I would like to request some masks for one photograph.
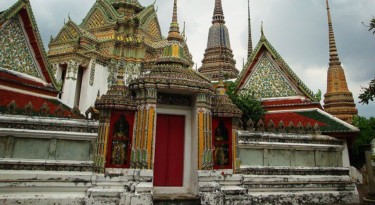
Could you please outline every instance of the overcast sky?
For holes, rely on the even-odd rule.
[[[253,39],[254,47],[258,43],[260,35],[260,25],[263,20],[265,34],[267,38],[284,59],[309,88],[315,92],[320,89],[324,95],[326,91],[326,79],[329,55],[328,50],[328,30],[325,0],[251,0],[251,14]],[[375,117],[375,102],[365,105],[358,104],[358,96],[362,86],[367,86],[369,81],[375,77],[375,36],[360,22],[368,23],[375,14],[375,0],[330,0],[331,13],[339,56],[345,70],[349,88],[353,93],[359,111],[359,115],[367,117]],[[96,0],[30,0],[45,46],[47,46],[50,36],[56,36],[69,14],[72,20],[79,25]],[[211,22],[215,0],[179,0],[178,18],[181,29],[184,21],[186,24],[186,33],[188,40],[188,45],[193,56],[193,60],[200,66],[207,43],[208,32]],[[247,54],[247,0],[222,0],[226,24],[229,30],[232,48],[237,63],[236,68],[242,70],[243,60]],[[172,14],[173,0],[157,0],[158,15],[163,35],[167,36]],[[17,0],[0,0],[0,10],[8,9]],[[144,6],[154,3],[155,0],[138,0]]]

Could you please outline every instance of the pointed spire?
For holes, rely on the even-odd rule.
[[[215,6],[214,10],[213,19],[212,23],[214,24],[215,23],[225,23],[224,19],[224,15],[223,11],[222,4],[221,0],[215,0]]]
[[[327,91],[324,97],[324,110],[330,114],[336,117],[349,123],[352,123],[353,116],[358,114],[354,101],[353,96],[348,87],[346,79],[344,70],[341,65],[338,55],[334,34],[331,15],[328,0],[326,0],[329,34],[329,56],[330,54],[329,63],[329,68],[327,74]]]
[[[172,23],[177,23],[177,0],[174,0],[173,13],[172,19]]]
[[[341,63],[339,59],[336,45],[334,33],[333,29],[331,16],[329,4],[328,0],[326,0],[327,10],[328,21],[329,33],[329,42],[330,60],[329,64],[330,66],[337,65],[341,65]]]
[[[183,39],[184,38],[180,35],[179,26],[177,19],[177,0],[174,0],[173,12],[172,21],[170,25],[170,27],[169,34],[167,39],[169,40],[173,40],[182,41]]]
[[[252,37],[251,28],[251,22],[250,7],[250,0],[248,0],[248,59],[249,59],[253,51]]]

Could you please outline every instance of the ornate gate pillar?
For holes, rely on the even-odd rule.
[[[157,92],[156,88],[145,88],[137,91],[136,95],[137,101],[140,104],[137,109],[135,117],[134,136],[132,145],[131,162],[131,167],[141,169],[152,169],[153,149],[153,145],[155,132],[156,116],[156,106]]]
[[[212,114],[210,110],[211,106],[211,95],[203,93],[199,93],[197,97],[197,108],[198,130],[198,170],[209,170],[213,169],[213,160],[212,155],[213,157],[212,136]]]

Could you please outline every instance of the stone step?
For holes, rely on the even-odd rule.
[[[154,201],[154,205],[201,205],[201,203],[200,199],[189,199],[187,200],[156,200]]]
[[[169,194],[167,195],[158,195],[154,196],[154,205],[199,205],[201,204],[201,200],[198,196],[187,194],[183,194],[177,195]]]

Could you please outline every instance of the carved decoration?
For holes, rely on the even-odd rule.
[[[158,104],[171,105],[189,106],[191,106],[192,100],[191,101],[191,96],[185,95],[176,94],[158,93],[157,98],[157,102]]]
[[[245,86],[245,89],[250,91],[254,93],[256,97],[260,98],[283,97],[295,96],[300,95],[290,84],[286,78],[279,69],[272,62],[267,55],[263,55],[259,63],[255,68],[252,75],[251,80],[249,80]]]
[[[36,77],[40,78],[41,74],[37,65],[32,55],[27,42],[26,41],[27,37],[25,35],[18,16],[14,16],[16,17],[11,18],[0,31],[0,67],[11,70],[27,74]]]

